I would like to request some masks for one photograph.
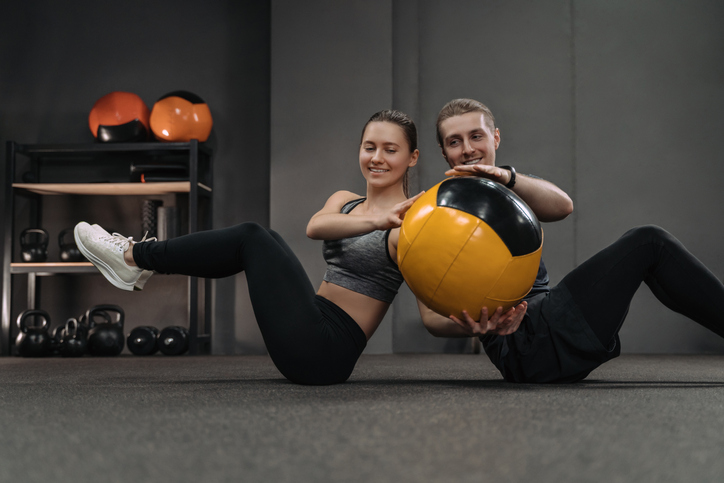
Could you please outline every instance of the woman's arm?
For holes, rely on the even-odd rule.
[[[522,321],[527,309],[527,302],[523,302],[503,313],[501,306],[492,315],[488,316],[487,307],[482,307],[480,320],[476,322],[467,312],[463,311],[464,319],[459,319],[453,316],[447,318],[433,311],[418,300],[418,306],[424,326],[434,337],[445,337],[452,338],[480,336],[489,333],[501,335],[507,335],[516,331]]]
[[[369,215],[358,215],[352,216],[341,213],[342,206],[351,201],[362,197],[348,191],[338,191],[329,198],[321,210],[312,216],[307,226],[306,233],[309,238],[317,240],[336,240],[368,233],[377,229],[377,217]]]
[[[339,191],[331,196],[320,211],[313,215],[308,224],[306,233],[309,238],[320,240],[335,240],[359,235],[378,230],[385,230],[400,227],[404,214],[421,194],[396,204],[387,211],[379,214],[343,214],[339,212],[345,204],[361,197],[347,191]]]

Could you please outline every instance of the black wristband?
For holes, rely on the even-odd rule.
[[[515,186],[516,180],[516,170],[511,166],[499,166],[500,168],[509,170],[511,174],[510,181],[504,186],[507,188],[511,189]]]

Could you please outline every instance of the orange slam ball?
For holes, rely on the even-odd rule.
[[[151,111],[150,120],[151,129],[157,140],[169,142],[187,142],[192,139],[196,139],[201,142],[205,142],[209,137],[213,124],[211,113],[207,104],[200,98],[194,94],[184,91],[175,91],[164,96],[155,103]]]
[[[470,177],[449,178],[434,186],[416,201],[406,214],[401,227],[398,248],[398,265],[411,291],[430,309],[449,318],[450,314],[462,319],[463,309],[475,320],[479,320],[484,305],[491,315],[500,305],[506,310],[520,301],[530,290],[536,278],[542,253],[543,233],[539,222],[530,208],[514,193],[500,184],[486,179]]]
[[[150,113],[148,107],[138,95],[128,92],[114,91],[97,100],[90,112],[88,120],[91,132],[100,142],[113,142],[144,141],[148,138]]]

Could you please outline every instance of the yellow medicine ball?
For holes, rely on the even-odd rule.
[[[403,277],[413,293],[428,307],[441,315],[461,317],[464,309],[475,319],[479,321],[483,305],[491,315],[500,305],[505,311],[520,301],[530,290],[536,278],[541,258],[543,235],[539,221],[531,209],[514,193],[500,184],[486,179],[473,177],[458,177],[447,179],[436,185],[417,200],[405,215],[401,228],[398,249],[398,264]]]

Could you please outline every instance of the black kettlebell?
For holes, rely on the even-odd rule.
[[[85,312],[78,317],[79,326],[85,330],[86,335],[88,335],[90,327],[87,317],[88,311]],[[112,318],[105,312],[100,312],[95,315],[104,318],[104,323],[112,323]]]
[[[66,228],[60,232],[58,240],[59,244],[61,261],[66,262],[78,262],[86,260],[78,248],[74,240],[73,235],[70,242],[65,239],[69,233],[72,235],[72,228]]]
[[[50,316],[46,311],[37,309],[23,311],[17,318],[17,324],[20,330],[16,340],[16,344],[18,355],[25,357],[43,357],[49,354],[50,348],[50,338],[48,331],[50,324]],[[26,321],[31,317],[42,317],[43,323],[39,326],[35,325],[29,326]]]
[[[62,332],[63,336],[60,348],[60,354],[64,357],[79,357],[84,355],[87,351],[87,338],[86,331],[76,318],[69,318]]]
[[[157,340],[160,331],[155,327],[149,326],[140,326],[131,330],[126,341],[129,349],[133,354],[141,356],[154,354],[158,351]]]
[[[116,356],[120,354],[124,347],[125,340],[123,332],[124,316],[124,312],[120,306],[106,304],[92,307],[85,314],[84,321],[89,329],[87,343],[88,351],[91,355],[98,356]],[[117,315],[114,322],[108,312],[115,312]],[[105,320],[100,323],[96,321],[97,316]]]
[[[170,326],[163,329],[158,336],[158,348],[164,355],[181,355],[188,351],[189,347],[189,335],[188,330],[183,327],[177,326]]]
[[[63,333],[65,326],[58,326],[51,332],[50,341],[50,347],[49,351],[51,355],[55,355],[59,354],[62,341]]]
[[[20,238],[21,254],[23,262],[44,262],[47,258],[47,250],[49,238],[48,232],[41,228],[27,228],[21,233]],[[36,239],[36,241],[31,241],[31,237],[30,235],[37,235],[32,237]]]

